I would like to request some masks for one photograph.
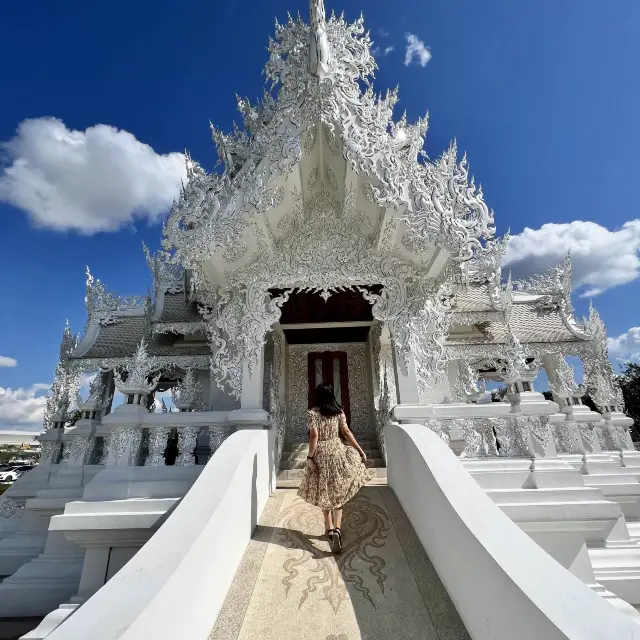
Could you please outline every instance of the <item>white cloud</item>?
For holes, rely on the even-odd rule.
[[[157,154],[150,146],[139,141],[132,134],[101,123],[83,131],[69,130],[61,120],[52,117],[24,120],[19,126],[15,137],[2,145],[7,161],[0,175],[0,200],[26,211],[35,225],[60,231],[71,230],[86,234],[117,230],[138,218],[156,222],[167,210],[178,193],[180,182],[186,175],[183,155],[179,153]]]
[[[154,412],[158,413],[162,413],[162,400],[164,400],[165,404],[170,411],[176,411],[172,401],[172,395],[171,390],[161,392],[157,392],[154,397]]]
[[[640,362],[640,327],[632,327],[626,332],[616,337],[608,338],[608,345],[610,356],[621,362],[626,362],[631,361],[636,362]]]
[[[384,28],[380,28],[379,31],[380,35],[383,37],[387,37],[389,36],[389,32],[388,30]]]
[[[407,44],[405,55],[405,65],[408,66],[415,61],[423,67],[431,60],[432,55],[428,47],[426,47],[423,41],[413,34],[407,32],[406,36]]]
[[[511,270],[514,278],[524,278],[558,264],[566,257],[567,249],[571,251],[574,289],[579,290],[581,297],[595,296],[611,288],[634,281],[640,276],[640,219],[635,219],[624,224],[621,228],[611,231],[595,222],[577,221],[562,224],[548,223],[537,229],[525,228],[522,233],[511,237],[503,263],[504,267]]]
[[[0,367],[16,367],[17,365],[17,361],[13,358],[6,356],[0,356]]]
[[[19,388],[15,389],[0,387],[0,429],[9,429],[13,428],[24,429],[32,428],[36,430],[42,427],[46,402],[46,393],[51,385],[45,384],[35,384],[28,388]]]
[[[78,381],[79,387],[82,392],[88,393],[89,387],[93,381],[96,377],[96,373],[83,372],[80,377]]]
[[[375,57],[381,56],[386,56],[390,53],[394,51],[395,48],[392,46],[388,46],[383,49],[385,50],[383,50],[378,46],[376,46],[372,51],[372,55]]]

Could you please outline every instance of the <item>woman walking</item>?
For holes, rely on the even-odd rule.
[[[297,494],[307,502],[322,509],[325,522],[325,527],[333,552],[339,552],[342,548],[342,508],[369,479],[369,473],[365,464],[366,456],[348,427],[344,411],[337,401],[332,387],[327,384],[320,384],[316,390],[317,406],[308,411],[307,418],[309,430],[309,449],[306,469]],[[341,436],[347,444],[342,443]]]

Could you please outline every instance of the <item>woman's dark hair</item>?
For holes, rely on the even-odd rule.
[[[323,382],[316,387],[316,406],[321,415],[326,417],[338,415],[343,412],[343,409],[336,399],[332,386]]]

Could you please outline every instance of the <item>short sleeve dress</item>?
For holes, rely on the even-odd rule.
[[[343,443],[339,436],[341,426],[347,427],[345,413],[334,416],[323,416],[315,409],[310,409],[307,418],[309,428],[316,427],[318,431],[318,441],[314,459],[316,464],[307,464],[307,466],[297,494],[306,501],[325,510],[340,508],[353,497],[370,478],[370,474],[357,449]]]

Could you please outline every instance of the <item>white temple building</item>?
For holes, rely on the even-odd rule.
[[[18,479],[0,500],[0,628],[23,629],[10,636],[59,640],[289,638],[319,640],[402,638],[640,640],[640,464],[608,355],[605,326],[594,308],[582,321],[572,313],[570,257],[549,272],[518,283],[502,277],[501,263],[508,237],[495,238],[494,218],[454,143],[435,161],[423,152],[428,120],[393,119],[397,92],[378,96],[370,83],[376,66],[363,22],[325,15],[322,0],[311,0],[309,24],[299,18],[277,26],[265,72],[269,87],[258,104],[237,100],[245,125],[228,134],[211,127],[222,165],[210,174],[187,155],[188,178],[163,230],[163,252],[146,256],[153,279],[153,294],[123,299],[86,271],[87,324],[81,337],[66,327],[48,405],[39,467]],[[374,480],[345,511],[345,552],[338,558],[322,551],[322,513],[294,499],[306,456],[306,410],[314,404],[314,389],[320,381],[333,383],[355,435],[367,451]],[[510,385],[505,402],[484,402],[487,380]],[[150,413],[156,394],[170,389],[177,412]],[[535,378],[545,368],[554,401],[535,391]],[[585,383],[577,384],[566,357],[581,358]],[[77,396],[79,377],[96,373],[87,398]],[[600,410],[595,413],[581,402],[587,390]]]

